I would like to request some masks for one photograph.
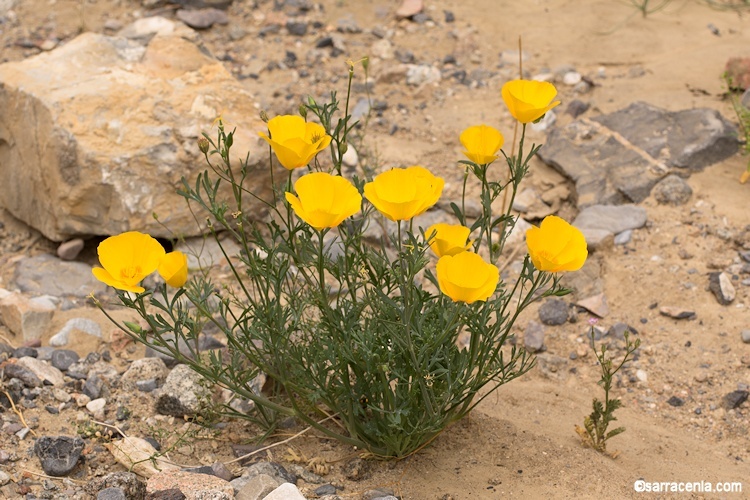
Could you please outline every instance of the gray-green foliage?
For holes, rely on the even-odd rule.
[[[323,240],[328,230],[318,231],[295,217],[281,195],[291,188],[291,174],[270,200],[262,199],[271,216],[267,222],[254,221],[245,211],[247,197],[258,197],[250,187],[253,173],[244,162],[237,173],[229,166],[233,136],[220,122],[216,136],[202,138],[201,147],[210,168],[200,175],[194,185],[184,183],[181,193],[192,207],[205,213],[213,236],[226,231],[242,248],[238,256],[226,255],[234,279],[231,285],[219,286],[206,273],[193,276],[186,286],[170,297],[164,286],[133,297],[120,291],[120,300],[143,317],[146,327],[126,323],[123,328],[137,340],[184,362],[208,379],[255,404],[255,413],[243,414],[227,408],[227,412],[271,427],[279,415],[291,415],[324,433],[380,457],[405,457],[431,442],[448,425],[464,416],[497,387],[529,371],[534,359],[521,348],[508,345],[512,325],[524,307],[545,296],[566,294],[555,275],[537,271],[526,256],[521,277],[514,283],[501,282],[491,299],[467,305],[439,293],[435,276],[431,273],[424,234],[410,224],[399,223],[397,235],[379,245],[366,244],[363,234],[375,209],[365,203],[362,215],[339,226],[333,243]],[[331,152],[334,167],[340,174],[341,156],[346,149],[347,119],[333,120],[338,104],[333,93],[331,102],[322,106],[310,100],[303,111],[315,113],[333,137]],[[483,176],[481,204],[488,206],[506,189],[516,190],[536,146],[529,155],[507,158],[511,177],[503,184],[486,180],[488,168],[472,167]],[[198,335],[209,321],[227,338],[227,349],[201,353],[195,348]],[[488,207],[477,225],[489,241],[492,228],[501,231],[500,243],[514,220],[507,212],[494,219]],[[254,379],[262,371],[269,379],[263,392],[253,388]],[[187,356],[168,335],[173,333],[193,350]],[[339,426],[320,423],[321,418],[336,414]],[[223,185],[231,187],[232,200],[222,199]],[[458,345],[459,335],[469,336],[468,346]],[[361,193],[365,181],[354,176],[354,183]],[[331,243],[342,247],[335,257],[330,250]],[[496,259],[503,246],[496,243],[493,252]],[[461,222],[464,217],[453,204]]]

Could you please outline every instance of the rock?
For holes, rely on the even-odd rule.
[[[102,334],[101,329],[98,323],[92,320],[86,318],[76,317],[68,320],[60,331],[50,338],[49,343],[52,346],[64,346],[68,344],[69,337],[72,332],[76,330],[95,337],[102,338]]]
[[[40,460],[42,468],[47,475],[58,477],[65,476],[71,472],[76,465],[80,457],[85,445],[84,440],[77,436],[76,437],[60,436],[54,437],[48,436],[42,436],[35,441],[34,448],[34,452]]]
[[[278,463],[262,461],[247,467],[241,476],[231,481],[232,485],[237,489],[241,489],[250,479],[262,474],[268,475],[274,479],[280,484],[285,482],[289,483],[296,484],[297,480],[297,476],[290,472]],[[240,456],[247,452],[242,452]]]
[[[638,334],[637,330],[629,325],[621,322],[617,322],[610,327],[607,332],[606,335],[612,338],[615,338],[619,340],[625,340],[625,334],[632,335]]]
[[[750,88],[750,57],[733,57],[728,60],[725,67],[726,75],[730,82],[730,87],[734,89],[746,90],[746,89]]]
[[[636,370],[636,377],[638,381],[643,382],[647,382],[648,378],[647,372],[641,369],[637,369],[639,370]]]
[[[564,74],[562,80],[565,85],[572,86],[576,85],[582,81],[582,75],[575,71],[569,71]]]
[[[741,405],[747,400],[750,393],[746,390],[736,390],[732,392],[727,394],[723,398],[723,404],[724,408],[728,409],[736,409]]]
[[[422,65],[407,64],[406,77],[406,84],[413,86],[421,86],[440,82],[441,78],[441,73],[438,67],[424,64]]]
[[[19,111],[0,114],[0,143],[6,144],[0,169],[5,188],[0,191],[0,205],[53,241],[63,241],[79,235],[114,234],[129,230],[140,230],[156,237],[193,236],[203,233],[206,223],[197,224],[182,197],[175,193],[183,175],[191,185],[204,169],[196,141],[223,109],[232,111],[225,118],[235,126],[233,157],[242,158],[250,151],[248,168],[258,167],[255,185],[261,198],[270,199],[270,184],[266,175],[267,151],[259,146],[258,130],[266,130],[254,106],[254,99],[220,62],[209,56],[176,27],[173,33],[139,41],[87,32],[49,52],[18,61],[0,65],[0,109]],[[263,214],[263,207],[247,199],[246,213]],[[93,290],[89,285],[84,296]]]
[[[660,314],[675,319],[686,319],[691,320],[696,318],[696,314],[694,311],[686,309],[680,307],[668,306],[664,306],[659,309]]]
[[[542,325],[532,320],[528,324],[525,330],[524,337],[524,347],[530,352],[535,353],[544,351],[544,329]]]
[[[99,294],[107,290],[107,286],[95,279],[89,265],[79,262],[67,262],[48,254],[41,254],[36,256],[20,260],[16,266],[13,280],[16,286],[24,293],[39,294],[49,294],[60,297],[65,296],[71,296],[83,298],[91,294]]]
[[[594,205],[584,208],[574,220],[573,225],[582,231],[589,247],[593,249],[601,248],[614,242],[614,234],[644,226],[647,220],[646,209],[635,205],[627,204],[618,206],[612,205]]]
[[[223,266],[227,264],[224,252],[231,258],[239,255],[241,250],[239,245],[233,238],[224,238],[217,242],[215,238],[211,236],[201,237],[186,238],[175,245],[174,250],[181,251],[187,255],[189,269],[206,269],[215,266]]]
[[[358,159],[358,154],[355,148],[350,144],[347,145],[347,150],[342,157],[342,161],[345,166],[352,168],[356,167],[358,163],[359,157]]]
[[[350,12],[348,14],[338,19],[336,23],[336,28],[338,32],[343,33],[352,34],[361,33],[362,30],[357,23],[356,20]]]
[[[609,310],[606,297],[603,293],[577,301],[575,306],[581,307],[601,318],[605,317],[609,314]]]
[[[25,387],[33,388],[42,386],[42,380],[32,371],[24,366],[17,363],[9,363],[4,365],[3,372],[3,377],[6,379],[15,378],[21,381]]]
[[[423,0],[403,0],[396,12],[396,17],[400,19],[407,18],[411,17],[423,11],[424,5]]]
[[[107,402],[105,398],[99,398],[90,401],[85,405],[87,410],[90,412],[95,419],[100,421],[104,419],[105,412],[104,412]]]
[[[741,331],[741,338],[743,343],[750,344],[750,329],[746,329]]]
[[[539,154],[541,159],[574,181],[578,195],[578,206],[582,208],[596,204],[638,203],[648,197],[653,187],[667,172],[669,167],[684,168],[692,172],[732,156],[738,149],[735,128],[715,110],[698,109],[670,112],[638,101],[624,109],[592,119],[577,120],[564,127],[553,129]]]
[[[283,483],[264,498],[264,500],[305,500],[305,498],[296,486],[290,483]]]
[[[79,355],[75,351],[63,349],[59,349],[61,350],[56,350],[52,353],[50,362],[52,366],[62,371],[66,371],[71,365],[79,360]]]
[[[13,350],[12,357],[18,358],[27,357],[38,358],[38,352],[35,348],[27,346],[23,346]]]
[[[308,26],[306,22],[300,21],[293,21],[291,20],[286,22],[286,27],[289,34],[295,36],[300,36],[298,37],[304,36],[307,32]]]
[[[685,403],[684,399],[680,398],[676,396],[672,396],[667,400],[667,404],[674,407],[679,407],[684,405]]]
[[[81,390],[82,393],[88,396],[93,400],[102,397],[109,397],[109,389],[106,385],[103,379],[99,377],[97,373],[90,373],[87,379],[84,383]]]
[[[204,385],[202,377],[185,365],[177,365],[167,377],[164,384],[156,393],[157,399],[155,409],[160,414],[181,417],[187,415],[194,415],[201,410],[201,401],[210,397],[210,390]]]
[[[188,500],[195,500],[199,498],[207,498],[201,495],[201,492],[220,492],[226,495],[230,499],[234,498],[234,491],[231,485],[226,481],[217,477],[204,474],[194,473],[175,469],[171,469],[156,473],[149,478],[146,485],[146,490],[147,496],[165,490],[176,489],[182,492]]]
[[[115,440],[105,444],[105,446],[113,456],[116,461],[124,466],[137,475],[148,478],[161,471],[170,470],[179,470],[179,467],[170,463],[158,453],[156,449],[146,440],[132,436],[129,436],[119,440]]]
[[[120,488],[114,487],[109,487],[99,491],[96,497],[96,500],[129,500],[129,497],[126,495],[125,491]]]
[[[216,24],[226,25],[229,21],[227,14],[224,11],[213,8],[206,8],[202,9],[190,10],[181,9],[176,12],[176,17],[190,27],[196,29],[206,29]]]
[[[655,185],[652,192],[658,203],[676,206],[683,205],[689,201],[693,193],[692,189],[687,182],[677,175],[672,174],[667,176]]]
[[[615,236],[613,241],[615,245],[624,245],[630,242],[632,239],[633,230],[629,229],[619,233]]]
[[[568,320],[569,311],[567,303],[562,300],[553,298],[548,298],[539,308],[538,313],[540,321],[544,324],[552,326],[561,325],[567,322]]]
[[[725,272],[713,272],[709,274],[709,290],[713,293],[720,305],[729,305],[734,301],[736,294],[735,288],[732,284],[731,279]]]
[[[169,373],[169,371],[163,360],[159,358],[141,358],[133,361],[129,368],[123,373],[120,379],[121,384],[135,384],[140,381],[152,380],[155,384],[159,385],[165,380]]]
[[[577,99],[575,99],[569,103],[567,107],[565,112],[575,118],[583,114],[590,108],[590,104]]]
[[[53,305],[27,298],[23,295],[18,293],[11,293],[0,300],[0,316],[3,322],[11,332],[24,342],[41,338],[45,332],[57,308]]]
[[[23,357],[18,360],[18,364],[32,371],[40,380],[54,386],[62,386],[64,383],[64,378],[61,371],[43,361],[30,357]]]
[[[74,238],[63,243],[59,245],[56,252],[58,257],[63,260],[68,261],[76,260],[75,259],[84,247],[84,240],[80,238]]]
[[[266,474],[258,474],[258,475],[248,479],[244,485],[236,491],[235,500],[261,500],[265,498],[282,483],[273,477]]]

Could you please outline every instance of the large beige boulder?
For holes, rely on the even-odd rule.
[[[232,155],[237,162],[249,152],[249,168],[258,168],[248,188],[269,199],[268,150],[259,144],[258,132],[266,129],[252,95],[218,62],[192,41],[192,29],[163,19],[156,33],[136,33],[132,38],[107,36],[86,32],[58,49],[22,61],[0,64],[0,205],[53,241],[61,241],[77,235],[108,235],[136,229],[155,236],[194,235],[202,233],[183,199],[175,193],[185,175],[193,185],[197,174],[207,168],[196,142],[204,131],[215,137],[214,119],[220,114],[237,129]],[[261,206],[249,196],[245,199],[246,213],[258,214]],[[155,212],[167,229],[152,219]]]

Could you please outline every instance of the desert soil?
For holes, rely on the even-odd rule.
[[[742,342],[741,331],[750,328],[750,288],[734,281],[738,296],[731,305],[721,306],[708,289],[708,272],[738,268],[741,245],[750,245],[748,206],[750,187],[737,181],[748,159],[737,155],[688,178],[694,197],[679,207],[659,205],[652,197],[643,202],[650,222],[628,244],[595,251],[611,313],[598,323],[605,328],[619,321],[634,326],[642,343],[638,360],[625,370],[613,394],[625,402],[617,421],[628,430],[610,442],[616,459],[583,447],[573,429],[589,413],[592,397],[601,397],[596,361],[584,345],[588,316],[581,312],[578,323],[546,328],[544,363],[487,398],[471,416],[447,429],[429,448],[400,462],[372,462],[362,480],[345,479],[341,470],[358,452],[310,433],[263,456],[281,461],[291,453],[328,460],[327,480],[345,487],[339,495],[356,499],[364,490],[387,486],[403,499],[526,498],[635,498],[634,481],[743,481],[744,494],[673,494],[680,498],[742,498],[750,492],[750,402],[728,411],[721,401],[727,393],[750,386],[750,345]],[[499,128],[510,142],[514,125],[499,96],[502,83],[519,73],[513,54],[522,35],[525,71],[533,76],[569,65],[596,85],[584,95],[561,83],[558,127],[573,119],[562,111],[575,98],[592,104],[587,116],[610,112],[640,100],[674,111],[698,107],[713,108],[735,121],[721,77],[727,58],[750,55],[749,10],[719,9],[699,0],[676,0],[644,19],[628,1],[596,0],[464,1],[426,0],[425,13],[434,20],[423,23],[395,19],[396,1],[321,0],[304,18],[322,22],[299,38],[283,29],[260,39],[258,33],[274,22],[283,24],[289,11],[273,9],[274,1],[236,2],[228,9],[229,24],[200,32],[205,45],[239,76],[270,115],[293,112],[306,95],[325,96],[331,88],[345,94],[346,62],[371,54],[371,46],[384,34],[400,52],[412,51],[415,61],[442,68],[448,54],[477,82],[468,86],[451,78],[419,87],[376,82],[371,97],[388,104],[379,117],[371,119],[360,154],[361,161],[375,168],[422,164],[447,177],[447,195],[458,193],[461,175],[455,162],[462,158],[458,135],[465,126],[485,122]],[[0,27],[1,60],[19,60],[40,51],[20,41],[69,40],[81,29],[105,32],[105,22],[125,24],[155,12],[172,17],[173,9],[148,10],[135,1],[18,0],[14,20]],[[4,276],[21,256],[54,251],[55,245],[6,215],[2,232]],[[198,440],[171,456],[179,463],[234,459],[227,443],[250,439],[251,428],[236,423],[215,439]],[[352,17],[362,32],[343,35],[346,51],[311,67],[305,61],[316,40],[334,31],[340,18]],[[525,184],[542,192],[569,181],[537,160]],[[55,418],[40,411],[40,428],[47,435],[73,428],[74,415]],[[696,311],[695,321],[676,320],[659,315],[659,306],[677,306]],[[371,58],[370,74],[375,78],[400,63],[395,59]],[[124,350],[113,361],[123,367],[143,350]],[[572,220],[576,211],[573,196],[560,209],[559,215]],[[100,473],[119,469],[111,459],[99,458]],[[537,319],[534,308],[517,323],[520,338],[529,319]],[[135,398],[136,412],[151,413],[147,398]],[[40,473],[37,459],[27,458],[22,467]],[[286,50],[297,54],[296,64],[284,63]],[[681,407],[666,403],[674,395],[685,401]],[[533,141],[544,142],[544,132],[532,132]],[[453,12],[456,21],[446,23],[445,10]],[[636,369],[647,373],[645,382],[635,377]],[[99,313],[91,307],[86,314],[100,321]],[[92,346],[73,346],[84,356]],[[253,78],[244,78],[252,68],[261,68]],[[93,242],[85,255],[93,262]],[[363,83],[361,70],[354,81]]]

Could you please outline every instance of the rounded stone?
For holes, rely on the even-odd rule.
[[[741,331],[741,338],[744,343],[749,344],[750,344],[750,329],[746,329]]]
[[[693,193],[692,189],[685,180],[674,174],[667,176],[654,186],[652,193],[659,204],[663,204],[677,206],[687,203],[690,199]]]
[[[562,325],[568,321],[569,309],[567,303],[559,299],[549,299],[540,306],[538,313],[540,321],[544,324],[549,326]]]
[[[79,360],[79,355],[75,351],[66,349],[59,349],[52,352],[50,360],[52,366],[62,371],[67,371],[70,366],[74,363]]]

